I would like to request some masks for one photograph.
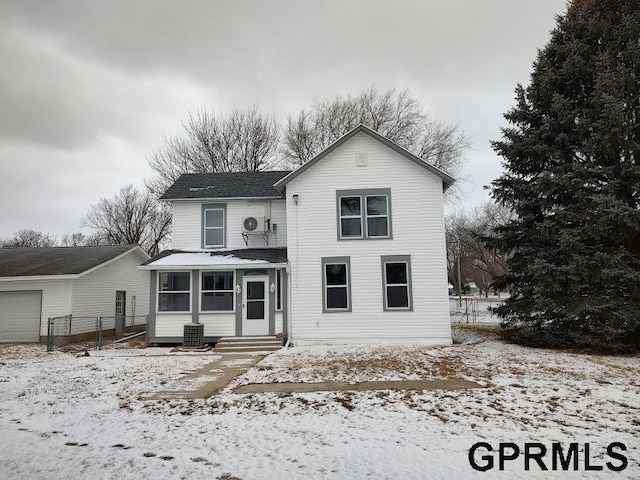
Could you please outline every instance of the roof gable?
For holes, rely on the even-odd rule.
[[[275,188],[281,191],[291,181],[311,168],[311,167],[359,133],[364,133],[395,151],[416,164],[442,179],[443,185],[443,191],[450,187],[456,181],[453,177],[410,152],[396,143],[381,135],[363,124],[360,124],[337,140],[322,151],[309,161],[280,180],[275,184]]]
[[[124,254],[137,249],[144,253],[138,245],[116,245],[112,246],[57,247],[43,248],[0,248],[0,277],[23,277],[42,276],[79,275],[98,267]]]
[[[281,192],[274,188],[274,184],[292,172],[286,171],[244,172],[206,173],[183,174],[178,179],[159,199],[163,200],[196,199],[227,198],[282,198]]]

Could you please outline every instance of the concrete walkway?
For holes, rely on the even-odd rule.
[[[145,396],[141,396],[139,400],[188,399],[205,399],[217,393],[229,384],[233,379],[242,374],[262,360],[269,352],[259,353],[233,353],[221,354],[219,358],[179,379],[175,388],[155,392]],[[401,390],[452,390],[486,388],[475,382],[457,378],[446,378],[434,380],[369,381],[353,383],[343,382],[301,383],[271,383],[243,385],[234,389],[233,393],[242,394],[265,393],[296,393],[342,391]]]
[[[486,387],[475,382],[462,379],[452,378],[447,379],[429,380],[372,381],[368,381],[355,383],[339,382],[309,383],[281,383],[251,384],[238,387],[233,390],[234,393],[242,394],[261,393],[296,393],[342,391],[398,390],[453,390],[483,388]]]
[[[141,396],[139,400],[188,399],[204,399],[213,395],[230,383],[233,379],[247,371],[265,357],[269,352],[262,353],[234,353],[220,354],[221,357],[181,378],[179,382],[179,386],[174,389],[164,390],[145,396]]]

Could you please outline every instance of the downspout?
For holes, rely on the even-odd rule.
[[[289,348],[292,336],[292,314],[290,306],[292,302],[292,288],[291,273],[290,262],[285,270],[287,274],[288,295],[287,298],[287,341],[283,348],[287,349]],[[298,202],[299,198],[298,194],[294,194],[292,198],[295,205],[295,244],[296,248],[295,261],[295,275],[296,287],[298,280],[298,255],[299,249],[298,240]]]
[[[291,328],[291,311],[290,307],[291,301],[291,288],[290,273],[291,269],[289,263],[285,270],[288,279],[287,284],[287,288],[288,292],[287,297],[287,306],[286,304],[287,312],[287,341],[283,347],[286,351],[290,346],[292,334]]]

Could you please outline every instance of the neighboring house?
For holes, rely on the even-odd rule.
[[[37,342],[47,336],[47,318],[69,315],[76,317],[93,316],[113,317],[117,315],[148,314],[149,276],[137,268],[150,257],[137,245],[114,246],[61,247],[41,248],[0,248],[0,342]],[[71,334],[84,333],[73,330]]]
[[[205,342],[212,342],[223,336],[257,336],[284,333],[296,344],[371,343],[408,343],[451,344],[446,268],[443,208],[443,191],[453,183],[453,178],[363,125],[349,132],[296,171],[206,174],[183,174],[161,198],[173,204],[173,250],[162,253],[139,268],[151,271],[150,334],[151,342],[182,342],[185,323],[203,323]]]

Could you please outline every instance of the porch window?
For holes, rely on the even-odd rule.
[[[365,190],[347,190],[337,191],[338,229],[338,240],[363,239],[392,238],[391,225],[391,198],[390,189],[369,189]]]
[[[203,272],[201,275],[202,279],[201,284],[201,311],[234,311],[234,274],[232,270],[225,272]]]
[[[350,257],[322,257],[323,293],[323,312],[351,311],[350,272]]]
[[[410,256],[382,256],[382,266],[384,305],[384,310],[412,310],[411,268],[410,267]]]
[[[226,206],[222,204],[223,205],[203,205],[203,248],[220,248],[225,247]]]
[[[191,272],[158,272],[158,295],[157,312],[190,312],[190,286]]]
[[[282,311],[282,296],[283,298],[282,289],[282,270],[278,269],[276,272],[276,283],[275,281],[276,289],[275,295],[276,297],[276,304],[275,311]]]

